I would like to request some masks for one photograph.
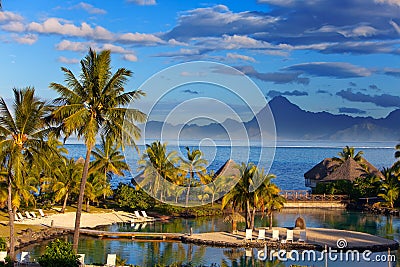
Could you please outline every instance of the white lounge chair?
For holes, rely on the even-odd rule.
[[[258,233],[258,236],[257,241],[261,240],[262,241],[266,240],[265,239],[265,229],[260,229]]]
[[[142,214],[144,218],[148,219],[149,220],[155,220],[155,218],[147,215],[146,211],[141,211]]]
[[[21,252],[21,256],[20,261],[21,264],[27,264],[27,265],[31,263],[30,260],[30,253],[28,252]]]
[[[85,261],[85,254],[77,254],[80,265],[81,266],[85,266],[84,259]]]
[[[15,219],[13,220],[17,221],[21,221],[16,213],[15,215],[14,213]]]
[[[273,230],[272,233],[272,240],[277,241],[279,241],[279,230]]]
[[[134,225],[134,230],[137,231],[140,229],[141,225],[141,223],[136,223],[135,227]]]
[[[25,215],[27,219],[34,219],[27,210],[26,212],[25,210]]]
[[[289,241],[293,242],[293,230],[287,230],[286,240],[284,241],[289,242]]]
[[[148,219],[144,217],[141,215],[140,215],[139,211],[134,211],[135,216],[138,220],[143,221],[148,221]]]
[[[17,213],[19,220],[20,218],[20,222],[21,221],[25,219],[21,213],[19,212]]]
[[[38,209],[39,213],[41,216],[42,217],[47,217],[47,215],[45,215],[42,209]]]
[[[35,212],[33,211],[30,212],[31,215],[34,219],[38,218]]]
[[[108,254],[107,257],[107,261],[106,266],[109,267],[115,267],[116,265],[116,254]]]
[[[0,262],[6,263],[5,262],[6,260],[5,259],[7,256],[7,251],[0,251]]]
[[[298,242],[306,242],[307,238],[306,237],[306,231],[300,231],[300,236],[298,240]]]
[[[245,234],[245,241],[250,240],[252,241],[252,233],[253,235],[252,229],[246,229]]]

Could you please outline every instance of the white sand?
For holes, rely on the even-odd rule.
[[[122,222],[130,222],[132,214],[125,212],[117,211],[119,212],[90,213],[83,212],[81,216],[81,227],[84,228],[88,227],[92,228],[101,225],[109,225],[113,223]],[[67,212],[63,214],[53,214],[43,218],[32,219],[26,219],[20,222],[15,222],[16,224],[37,225],[43,225],[56,227],[69,228],[73,228],[75,224],[75,212]]]

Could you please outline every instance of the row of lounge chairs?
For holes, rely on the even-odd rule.
[[[115,267],[116,265],[116,261],[117,255],[115,254],[108,254],[105,266],[110,267]],[[79,258],[78,259],[80,263],[80,266],[85,266],[85,254],[77,254]]]
[[[293,235],[294,231],[289,229],[287,229],[286,234],[286,239],[281,240],[281,243],[292,242],[294,241]],[[259,229],[258,232],[258,236],[256,240],[257,241],[265,241],[266,237],[265,232],[266,234],[266,229]],[[253,230],[251,229],[246,229],[245,237],[245,241],[249,241],[248,240],[252,241],[253,239]],[[280,237],[279,230],[275,229],[273,230],[272,231],[272,240],[275,241],[280,241]],[[301,242],[305,242],[307,239],[306,235],[306,231],[302,230],[301,232],[300,230],[300,236],[298,240],[296,241]]]
[[[27,211],[25,211],[25,217],[23,216],[21,212],[19,212],[15,213],[15,221],[22,221],[26,219],[32,219],[30,220],[39,219],[45,217],[46,217],[42,209],[38,209],[39,215],[36,215],[36,212],[32,211],[31,212]]]
[[[147,215],[146,211],[141,211],[141,215],[139,212],[140,211],[134,211],[134,215],[131,216],[131,223],[142,222],[147,222],[154,221],[157,219],[153,217]]]

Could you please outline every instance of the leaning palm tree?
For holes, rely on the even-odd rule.
[[[101,191],[103,191],[103,199],[105,199],[110,187],[109,182],[113,175],[124,176],[123,170],[129,170],[129,165],[125,162],[124,157],[116,144],[112,142],[111,138],[104,138],[102,135],[101,140],[100,147],[95,149],[92,153],[94,160],[91,164],[90,171],[95,171],[102,174],[101,179],[99,178],[98,182],[101,187]]]
[[[109,138],[115,143],[122,144],[122,137],[124,134],[125,141],[135,146],[134,140],[140,137],[140,129],[134,124],[137,122],[144,122],[146,118],[145,114],[136,109],[125,108],[132,100],[137,100],[145,94],[139,90],[128,92],[124,92],[124,86],[132,72],[124,68],[119,68],[113,75],[110,66],[111,61],[110,50],[105,50],[99,53],[97,53],[90,48],[88,55],[80,61],[81,67],[81,73],[78,79],[69,69],[61,68],[65,75],[65,85],[51,82],[50,87],[58,92],[61,96],[54,101],[57,106],[51,117],[52,121],[60,123],[58,130],[67,138],[74,134],[80,139],[82,138],[86,146],[86,154],[80,187],[76,216],[73,243],[74,250],[77,251],[79,239],[79,234],[80,222],[86,182],[87,181],[91,152],[95,144],[97,135],[100,134]]]
[[[392,168],[385,168],[381,171],[385,178],[382,182],[380,187],[381,191],[381,193],[377,195],[385,200],[385,204],[387,204],[390,208],[394,208],[394,203],[398,198],[400,194],[400,186],[398,178],[396,177]]]
[[[185,159],[181,158],[182,164],[181,162],[180,168],[184,171],[189,175],[189,179],[187,185],[187,190],[186,194],[185,205],[188,206],[191,185],[194,179],[194,175],[197,174],[205,172],[207,163],[207,160],[203,159],[202,156],[202,152],[198,149],[194,149],[191,151],[189,147],[185,148],[187,152],[186,154],[187,158]]]
[[[15,190],[19,191],[25,201],[30,200],[28,194],[31,188],[26,187],[26,175],[25,171],[37,150],[37,148],[43,144],[43,140],[51,129],[46,124],[44,119],[50,111],[49,105],[35,97],[33,88],[27,88],[21,90],[13,89],[14,97],[13,109],[11,111],[2,97],[0,100],[0,159],[1,165],[7,170],[7,180],[8,196],[7,203],[9,216],[10,236],[10,248],[9,253],[11,258],[15,260],[14,215],[21,198],[16,198]]]

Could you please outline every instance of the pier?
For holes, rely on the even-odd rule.
[[[286,203],[284,205],[285,208],[313,208],[317,207],[322,208],[345,208],[348,200],[348,195],[340,195],[316,194],[312,194],[306,190],[282,190],[279,194],[286,199]]]
[[[153,240],[181,240],[181,237],[185,234],[177,233],[163,233],[141,232],[113,232],[96,230],[86,229],[80,229],[80,233],[85,235],[90,236],[101,238],[121,238],[142,239],[146,239],[146,241]]]

